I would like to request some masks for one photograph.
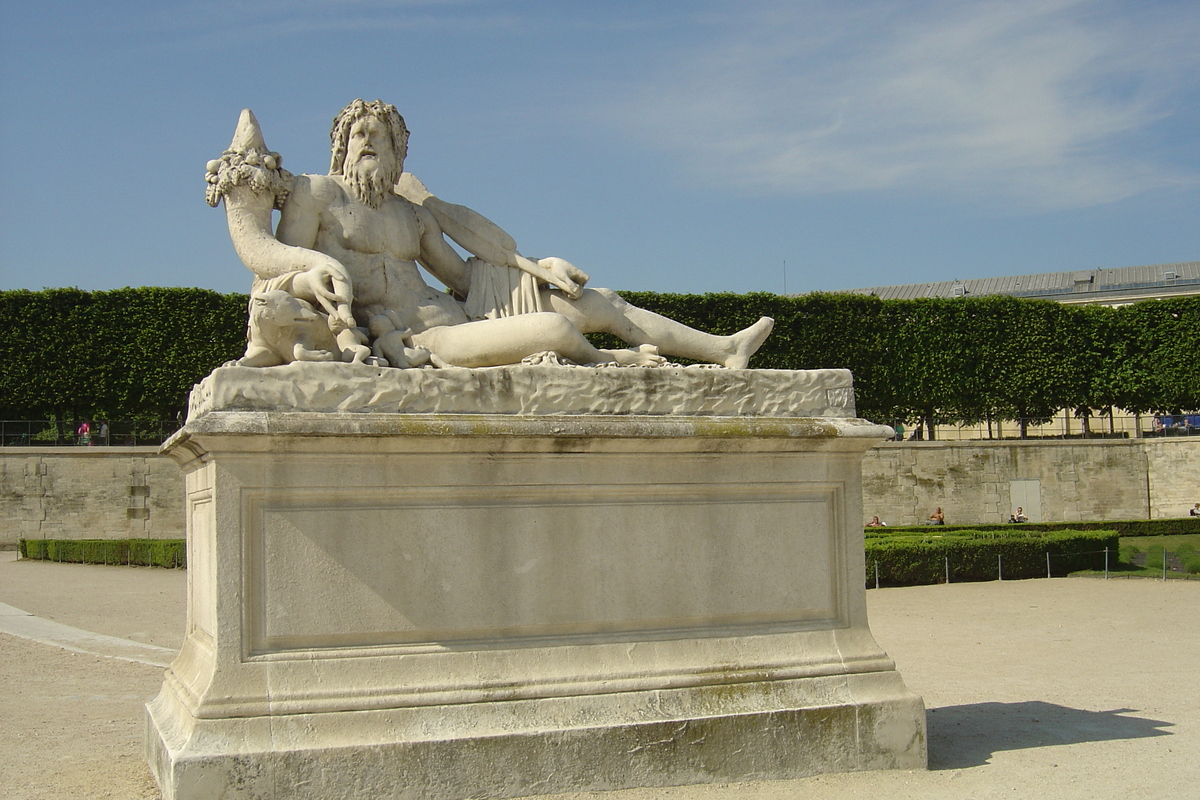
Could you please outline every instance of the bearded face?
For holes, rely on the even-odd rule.
[[[358,200],[370,208],[379,208],[383,201],[391,192],[402,171],[402,164],[395,153],[390,131],[386,124],[374,116],[365,116],[354,122],[350,128],[343,171],[345,181]]]

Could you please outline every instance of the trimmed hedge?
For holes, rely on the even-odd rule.
[[[955,532],[1001,532],[1018,534],[1023,532],[1090,531],[1116,531],[1119,536],[1126,537],[1195,534],[1200,534],[1200,516],[1148,520],[1126,520],[1085,522],[1081,521],[1008,524],[999,523],[995,524],[930,526],[903,526],[880,528],[864,528],[867,538],[887,537],[895,533],[927,535]]]
[[[42,539],[20,539],[19,545],[21,559],[45,560],[58,562],[179,568],[186,568],[186,539],[66,540]]]
[[[774,331],[751,361],[754,368],[787,369],[847,368],[853,371],[858,414],[868,419],[932,425],[1021,418],[1046,419],[1064,408],[1174,413],[1200,408],[1200,362],[1190,356],[1200,332],[1200,297],[1144,301],[1125,307],[1079,306],[1001,296],[883,301],[866,295],[817,293],[785,297],[766,293],[685,295],[634,291],[621,293],[631,303],[712,333],[731,334],[767,314],[776,320]],[[199,289],[142,287],[99,292],[64,289],[0,291],[0,419],[171,419],[185,412],[187,391],[213,368],[242,354],[245,346],[247,295],[222,295]],[[622,346],[610,337],[601,337],[607,346]]]
[[[0,407],[0,419],[77,421],[84,418],[170,420],[184,414],[189,389],[215,367],[244,353],[248,296],[236,294],[225,295],[203,289],[142,287],[90,292],[69,288],[33,292],[24,290],[0,291]]]
[[[974,533],[939,528],[937,534],[926,528],[920,534],[895,532],[867,537],[865,543],[867,585],[874,585],[877,562],[879,585],[893,586],[942,584],[946,579],[946,558],[950,563],[950,582],[993,581],[1002,573],[1003,579],[1023,579],[1047,576],[1047,552],[1051,558],[1052,574],[1062,576],[1081,570],[1104,570],[1106,547],[1114,564],[1119,553],[1119,535],[1111,529],[1095,531],[1068,530],[1048,532],[1012,531],[1010,527],[1007,531]]]

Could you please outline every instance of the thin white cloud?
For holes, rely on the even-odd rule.
[[[1192,4],[1152,7],[1083,0],[1018,0],[1010,2],[931,2],[854,7],[849,11],[834,3],[770,4],[758,7],[717,36],[709,48],[690,48],[605,114],[616,116],[633,134],[680,154],[699,174],[722,184],[793,194],[892,189],[975,195],[1024,206],[1077,207],[1109,202],[1166,185],[1197,182],[1197,177],[1157,160],[1140,138],[1170,115],[1180,92],[1196,92],[1200,9]]]

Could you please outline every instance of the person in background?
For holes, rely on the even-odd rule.
[[[1011,520],[1015,523],[1025,523],[1029,521],[1027,516],[1024,513],[1022,507],[1017,507],[1016,511]]]
[[[91,426],[87,420],[82,420],[77,429],[78,445],[91,445]]]
[[[1189,515],[1193,517],[1200,517],[1200,503],[1196,503],[1189,511]]]
[[[107,421],[101,421],[99,425],[98,435],[99,443],[100,445],[105,446],[109,444],[109,426]]]
[[[936,507],[934,511],[924,524],[928,525],[944,525],[944,514],[941,507]]]
[[[886,523],[882,523],[878,515],[875,515],[870,522],[866,523],[866,527],[886,527]]]

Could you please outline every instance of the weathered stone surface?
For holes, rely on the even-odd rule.
[[[1184,517],[1200,498],[1200,453],[1200,441],[1193,441],[1194,437],[1183,437],[1176,439],[1158,439],[1144,440],[1145,456],[1148,472],[1145,482],[1152,518]],[[1129,479],[1119,472],[1108,480],[1114,483]],[[1134,488],[1141,488],[1138,481],[1133,481]]]
[[[1144,440],[883,443],[869,452],[863,460],[864,509],[868,517],[877,514],[889,525],[919,525],[937,505],[943,508],[948,524],[1004,523],[1022,501],[1009,496],[1014,481],[1040,486],[1040,516],[1033,521],[1080,521],[1185,516],[1191,495],[1186,490],[1170,495],[1172,481],[1182,489],[1193,485],[1200,473],[1190,456],[1200,443]]]
[[[474,369],[387,369],[358,364],[297,362],[290,365],[266,368],[226,367],[215,370],[192,393],[189,415],[194,418],[211,411],[259,411],[559,415],[646,415],[786,417],[855,417],[852,377],[848,370],[735,370],[704,368],[573,368],[546,366],[515,366]]]
[[[940,504],[954,524],[1004,521],[1015,505],[1007,495],[1012,480],[1040,480],[1042,521],[1098,520],[1182,517],[1199,498],[1194,489],[1200,482],[1200,436],[1170,439],[1076,442],[1017,442],[887,443],[868,452],[863,460],[865,520],[877,512],[889,525],[916,524]],[[183,477],[173,463],[145,448],[135,452],[120,448],[7,448],[0,449],[0,548],[15,548],[19,538],[184,538]],[[285,423],[297,435],[303,434],[305,415],[255,413],[242,417],[239,430],[277,431]],[[605,428],[592,423],[583,428],[582,417],[552,417],[542,419],[542,427],[600,436]],[[128,511],[144,501],[131,493],[131,474],[144,463],[149,520],[134,519]],[[474,428],[469,417],[452,421],[438,414],[437,424],[468,436]],[[371,422],[368,428],[396,433],[410,428],[392,415],[388,422]],[[370,414],[343,415],[345,430],[359,430]],[[136,459],[118,470],[103,465],[101,458]],[[804,423],[814,430],[833,422],[827,418]],[[782,424],[770,418],[759,419],[759,429]],[[699,430],[695,425],[679,427],[680,432]]]
[[[7,447],[0,451],[0,548],[16,548],[19,539],[48,539],[184,538],[183,479],[175,466],[157,455],[156,448],[99,447]]]
[[[861,453],[890,429],[845,417],[532,416],[508,414],[333,414],[231,411],[198,416],[163,448],[187,470],[189,530],[189,633],[149,714],[149,757],[167,800],[273,798],[284,785],[289,798],[387,797],[437,800],[793,776],[840,770],[925,766],[924,713],[866,627],[859,498]]]

